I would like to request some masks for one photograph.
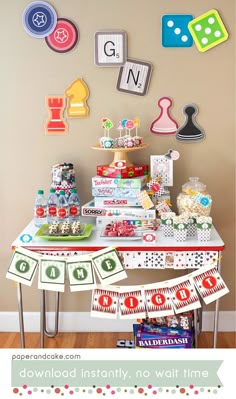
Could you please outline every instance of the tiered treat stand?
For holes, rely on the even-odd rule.
[[[148,144],[143,144],[141,145],[136,147],[126,148],[104,148],[99,145],[93,146],[92,149],[113,153],[114,155],[113,161],[111,162],[109,166],[112,167],[114,167],[118,161],[125,161],[126,163],[126,167],[130,167],[134,164],[130,162],[128,158],[128,154],[131,152],[135,152],[146,148],[148,147]]]

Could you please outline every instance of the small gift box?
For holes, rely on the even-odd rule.
[[[174,232],[173,227],[173,218],[175,217],[175,213],[173,212],[164,212],[162,213],[161,214],[161,223],[163,234],[166,238],[167,237],[173,236]]]
[[[197,218],[197,236],[199,241],[209,241],[211,237],[212,222],[212,218],[208,216],[201,216]]]
[[[188,219],[184,217],[181,215],[182,216],[178,216],[174,217],[173,221],[174,237],[176,241],[185,241],[187,237],[188,221]]]

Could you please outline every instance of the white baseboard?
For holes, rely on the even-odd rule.
[[[95,318],[91,317],[89,312],[60,312],[59,317],[59,331],[62,332],[131,332],[133,323],[136,322],[133,319],[129,320],[119,320],[121,319],[112,320],[101,318]],[[0,332],[19,332],[19,318],[17,312],[0,312]],[[218,331],[236,331],[236,311],[219,311],[219,320]],[[39,332],[40,322],[39,312],[25,312],[24,317],[24,324],[25,332]],[[203,320],[202,331],[213,331],[214,319],[214,311],[205,311],[203,314]],[[48,328],[49,330],[53,329],[54,323],[54,312],[47,312],[47,318]]]

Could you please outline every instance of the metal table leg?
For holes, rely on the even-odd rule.
[[[44,338],[45,320],[45,305],[44,292],[42,289],[40,292],[40,348],[44,348]]]
[[[199,347],[198,346],[198,310],[196,309],[195,308],[193,312],[194,316],[194,334],[195,348]]]
[[[49,331],[47,327],[46,312],[47,314],[46,305],[46,291],[42,289],[41,298],[41,335],[45,335],[50,338],[55,338],[58,332],[59,318],[59,304],[60,294],[59,292],[55,292],[55,316],[54,329],[53,331]],[[43,338],[41,338],[41,341],[43,345]]]
[[[214,321],[214,325],[213,342],[213,348],[216,348],[217,346],[217,338],[218,330],[219,312],[219,299],[217,299],[215,303],[215,308]],[[217,269],[220,274],[221,270],[221,250],[218,255],[219,257],[218,262]]]
[[[22,289],[21,283],[17,283],[17,292],[18,308],[19,316],[20,334],[21,348],[25,348],[25,339],[24,326],[23,309]]]

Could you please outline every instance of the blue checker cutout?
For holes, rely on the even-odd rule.
[[[162,47],[191,47],[193,44],[193,39],[191,34],[188,28],[188,23],[194,19],[193,15],[185,14],[170,14],[162,16]]]
[[[48,3],[43,1],[36,1],[29,4],[24,11],[22,16],[22,20],[24,28],[29,35],[36,38],[42,38],[46,37],[51,34],[54,30],[56,26],[57,22],[57,16],[56,12],[52,6]]]

